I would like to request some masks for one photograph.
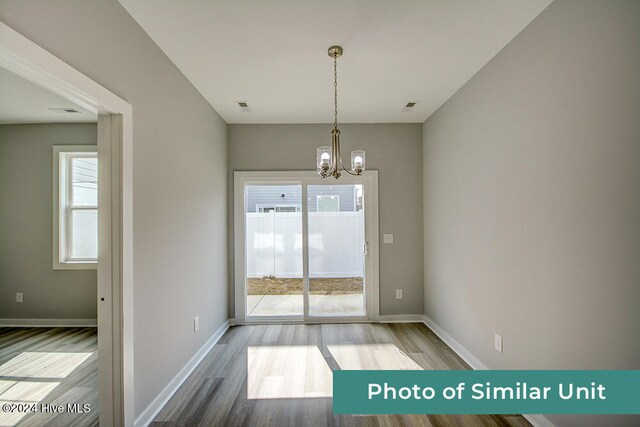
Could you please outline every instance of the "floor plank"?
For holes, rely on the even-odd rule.
[[[230,328],[155,418],[152,426],[356,426],[431,426],[435,427],[456,426],[531,426],[521,415],[390,415],[366,416],[333,414],[331,397],[314,397],[314,392],[321,396],[326,392],[327,381],[331,381],[331,369],[471,369],[424,324],[353,324],[275,325],[236,326]]]

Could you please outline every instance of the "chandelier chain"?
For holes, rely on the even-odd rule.
[[[337,129],[337,122],[338,105],[337,98],[338,94],[337,89],[337,55],[334,55],[334,128]]]

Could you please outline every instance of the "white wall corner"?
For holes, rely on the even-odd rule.
[[[474,370],[485,370],[490,369],[458,342],[431,319],[425,315],[423,317],[423,323],[430,329],[462,359]],[[535,427],[554,427],[554,424],[550,422],[547,418],[539,414],[521,414]]]
[[[97,327],[97,319],[0,319],[0,327]]]
[[[160,411],[194,370],[213,347],[230,327],[230,320],[226,320],[211,337],[194,355],[158,395],[136,419],[134,423],[134,427],[145,427],[149,425]]]

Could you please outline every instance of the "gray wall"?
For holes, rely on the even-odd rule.
[[[134,325],[135,413],[140,414],[196,352],[228,318],[227,306],[226,181],[226,125],[220,117],[116,0],[85,1],[81,0],[31,1],[17,0],[0,0],[0,20],[129,102],[133,106],[134,299]],[[193,333],[193,318],[200,315],[200,330]]]
[[[53,196],[53,145],[95,145],[97,138],[96,124],[25,124],[21,125],[0,125],[0,318],[49,319],[97,319],[96,299],[97,285],[96,270],[52,270]],[[15,292],[23,292],[24,303],[15,302]]]
[[[379,170],[380,271],[380,314],[385,315],[423,313],[423,253],[422,230],[423,225],[421,180],[422,176],[422,149],[421,124],[345,124],[340,125],[343,153],[349,153],[353,149],[360,148],[367,151],[367,168]],[[229,236],[230,254],[233,254],[233,171],[315,170],[316,147],[327,144],[330,139],[331,125],[229,125],[228,163],[229,167]],[[382,233],[394,233],[394,245],[382,244]],[[404,300],[395,300],[395,288],[404,288]],[[230,259],[230,283],[233,287],[233,259]],[[233,291],[230,295],[230,311],[234,308]]]
[[[640,197],[640,1],[570,1],[556,0],[424,124],[425,313],[487,366],[496,369],[640,369]],[[639,417],[548,416],[559,426],[608,425],[639,425]],[[493,350],[494,331],[504,336],[504,354]]]

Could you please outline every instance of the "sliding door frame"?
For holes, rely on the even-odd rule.
[[[323,179],[314,171],[234,171],[234,252],[235,324],[270,323],[343,323],[379,321],[379,231],[378,208],[378,172],[374,170],[367,170],[360,177],[344,176],[338,181]],[[363,184],[365,204],[365,243],[369,245],[365,265],[365,316],[309,316],[308,311],[309,270],[308,261],[308,228],[307,185],[329,185],[333,183],[341,185]],[[302,219],[304,298],[304,312],[302,316],[246,316],[246,272],[245,201],[244,190],[247,185],[302,185]]]

